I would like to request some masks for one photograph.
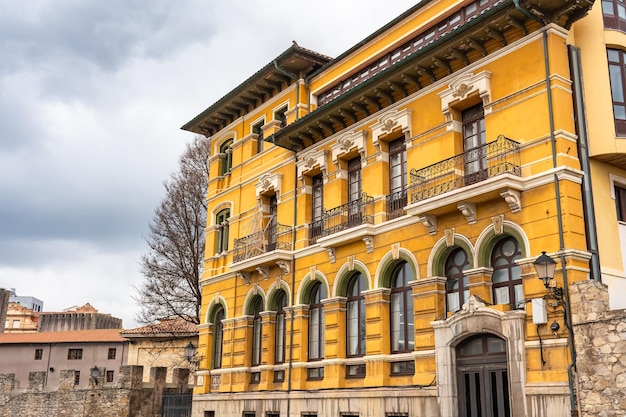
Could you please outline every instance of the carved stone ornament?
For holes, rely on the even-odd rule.
[[[335,263],[336,259],[335,254],[335,248],[331,247],[327,248],[327,251],[329,258],[330,263]]]
[[[282,175],[277,173],[272,174],[265,174],[261,176],[255,186],[256,188],[256,195],[257,199],[262,195],[267,193],[272,189],[278,198],[281,194]]]
[[[455,235],[455,229],[453,228],[449,228],[451,229],[446,229],[444,230],[444,234],[446,242],[447,247],[450,247],[454,245]]]
[[[520,212],[522,210],[521,203],[521,194],[518,190],[508,189],[500,193],[501,196],[510,207],[512,213]]]
[[[355,256],[353,255],[351,255],[347,257],[348,265],[348,270],[350,271],[354,271],[354,266]]]
[[[479,300],[476,296],[472,295],[471,295],[468,300],[462,307],[462,311],[467,312],[471,314],[475,311],[485,308],[485,304]]]
[[[396,243],[391,245],[392,257],[393,260],[397,260],[399,259],[400,247],[400,243]]]
[[[316,273],[316,266],[314,265],[310,267],[309,276],[310,274],[311,279],[315,279]]]
[[[436,216],[432,215],[422,215],[418,217],[418,221],[423,223],[426,227],[428,230],[430,235],[435,235],[437,232],[437,220]]]
[[[462,202],[457,204],[457,208],[459,209],[466,219],[468,223],[468,224],[472,224],[476,223],[476,205],[472,203],[466,202]]]
[[[219,304],[219,300],[220,292],[218,292],[220,291],[216,292],[213,299],[213,303],[215,304]]]
[[[258,283],[255,283],[253,289],[253,291],[254,295],[258,295],[259,289]]]
[[[475,88],[474,87],[473,85],[469,85],[465,83],[461,83],[456,89],[453,93],[453,97],[461,98],[461,99],[465,97],[469,91],[470,91]]]
[[[269,267],[259,266],[257,267],[256,268],[257,272],[265,279],[263,280],[268,280],[269,278]]]
[[[277,261],[276,262],[277,266],[280,268],[284,275],[285,274],[286,275],[290,273],[290,263],[285,261],[279,260]]]
[[[391,132],[396,124],[397,124],[395,120],[390,119],[386,120],[382,129],[388,132]]]
[[[378,119],[377,123],[374,123],[371,128],[372,136],[372,144],[380,151],[379,137],[384,136],[398,129],[404,134],[408,134],[409,138],[411,136],[412,124],[412,109],[405,109],[403,110],[392,110],[385,113]]]
[[[250,273],[248,272],[243,271],[238,273],[239,275],[243,280],[245,284],[246,285],[250,285]]]
[[[373,248],[374,240],[373,236],[364,236],[362,239],[366,246],[366,249],[367,253],[371,253],[373,252]]]
[[[495,235],[499,235],[503,233],[503,224],[504,216],[502,215],[498,215],[500,216],[496,216],[492,217],[492,222],[494,230]]]

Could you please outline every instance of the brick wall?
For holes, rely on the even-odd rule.
[[[81,417],[85,416],[96,417],[152,417],[161,416],[162,401],[163,393],[171,392],[182,393],[191,393],[188,385],[189,369],[175,368],[172,383],[165,383],[166,368],[152,368],[150,382],[142,383],[143,366],[121,366],[119,372],[118,384],[114,386],[104,385],[100,379],[95,385],[92,381],[88,388],[74,386],[74,370],[61,370],[61,378],[59,386],[54,389],[44,388],[45,372],[31,372],[29,376],[29,387],[24,389],[14,389],[15,374],[0,374],[0,417],[11,417],[15,416],[28,417]]]
[[[626,413],[626,310],[609,310],[609,298],[606,286],[594,281],[585,281],[574,284],[570,287],[570,297],[572,309],[572,322],[574,330],[577,361],[578,393],[580,417],[624,417]]]

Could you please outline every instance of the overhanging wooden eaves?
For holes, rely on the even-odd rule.
[[[243,115],[251,111],[293,83],[294,81],[290,74],[298,78],[307,76],[331,60],[331,58],[301,47],[294,43],[291,47],[226,95],[183,126],[181,129],[207,136],[212,136]]]
[[[461,26],[445,34],[435,41],[392,65],[355,87],[324,104],[308,115],[298,120],[265,139],[279,146],[298,152],[355,123],[407,96],[475,62],[548,23],[553,23],[569,29],[574,22],[587,14],[593,4],[593,0],[523,0],[518,2],[506,0],[495,2],[492,8]]]

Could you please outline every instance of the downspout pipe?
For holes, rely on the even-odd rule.
[[[296,98],[295,96],[296,109],[295,120],[297,121],[299,118],[298,103],[299,105],[299,94],[300,86],[298,85],[299,77],[285,70],[278,66],[277,60],[273,60],[273,64],[276,69],[283,74],[288,77],[295,81],[296,85]],[[307,87],[308,89],[308,84]]]
[[[595,219],[595,209],[593,203],[593,195],[591,177],[590,161],[586,117],[584,105],[584,97],[582,73],[579,48],[569,45],[570,66],[572,75],[574,97],[575,103],[575,119],[578,138],[578,152],[581,162],[581,166],[584,174],[582,185],[584,214],[587,236],[589,250],[591,254],[590,265],[590,274],[592,279],[600,282],[602,281],[599,256],[598,234]]]
[[[556,172],[554,174],[554,183],[556,202],[557,218],[559,239],[561,268],[563,277],[564,287],[563,302],[565,311],[564,318],[565,325],[568,330],[568,342],[570,353],[571,361],[568,367],[568,380],[570,399],[570,406],[573,414],[577,408],[577,401],[574,384],[574,377],[573,373],[576,367],[576,352],[574,346],[574,333],[571,324],[571,312],[569,302],[569,288],[565,256],[564,253],[565,248],[559,178]],[[551,88],[548,42],[547,32],[545,28],[545,22],[534,15],[520,5],[520,0],[512,0],[516,8],[530,18],[538,22],[543,26],[543,40],[545,79],[547,94],[549,122],[551,145],[553,169],[556,169],[558,165],[557,160],[556,138],[554,133],[555,127],[553,105],[553,100]]]
[[[295,313],[294,309],[295,303],[295,255],[292,254],[291,261],[291,288],[290,335],[289,353],[288,372],[287,403],[287,417],[290,417],[290,399],[291,401],[290,392],[292,391],[293,349],[294,332],[293,332],[295,317]],[[293,216],[292,248],[292,251],[295,250],[296,238],[297,216],[297,157],[295,152],[294,154],[294,193]]]

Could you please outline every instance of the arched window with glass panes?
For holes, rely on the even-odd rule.
[[[414,318],[412,290],[408,283],[414,280],[414,274],[412,269],[407,262],[403,261],[396,265],[392,272],[391,281],[390,307],[391,333],[391,353],[408,352],[414,350]]]

